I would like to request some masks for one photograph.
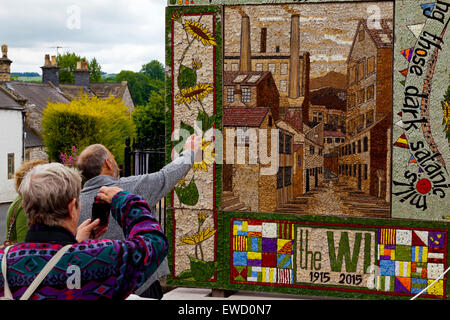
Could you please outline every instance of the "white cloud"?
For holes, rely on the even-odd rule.
[[[74,52],[89,59],[96,57],[105,72],[116,73],[126,69],[135,71],[139,71],[142,65],[154,59],[164,62],[164,52],[165,12],[166,0],[25,0],[0,3],[0,30],[8,30],[3,32],[1,42],[9,45],[8,57],[14,62],[11,67],[13,72],[21,72],[28,71],[41,72],[40,68],[43,64],[45,53],[56,55],[56,46],[62,46],[59,52]],[[68,10],[72,6],[79,8],[80,18],[80,28],[68,28],[68,20],[74,18]]]
[[[325,62],[342,61],[340,62],[348,60],[346,59],[348,58],[342,55],[334,55],[328,54],[330,55],[324,54],[317,54],[315,55],[311,55],[310,61],[312,62],[327,61]]]
[[[347,45],[352,45],[353,41],[347,41],[338,39],[337,36],[328,34],[325,34],[324,37],[324,39],[327,39],[332,41],[338,44]]]
[[[300,22],[321,22],[326,21],[329,19],[326,17],[316,17],[310,16],[312,17],[300,17]]]

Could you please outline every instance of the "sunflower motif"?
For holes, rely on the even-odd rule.
[[[196,233],[182,237],[180,240],[179,246],[186,245],[196,245],[208,239],[214,235],[216,231],[217,230],[213,230],[209,227],[208,227]]]
[[[202,68],[202,62],[200,60],[196,59],[192,59],[192,68],[196,70],[198,70]]]
[[[208,214],[206,213],[199,213],[198,216],[198,220],[199,226],[203,225],[204,222],[208,216]]]
[[[214,145],[211,141],[205,142],[205,138],[202,141],[202,148],[201,146],[202,152],[202,160],[201,162],[197,162],[193,164],[193,169],[194,171],[203,170],[207,173],[207,167],[212,165],[213,164],[215,160]]]
[[[186,20],[184,23],[184,27],[186,31],[192,35],[194,39],[196,39],[203,43],[203,45],[207,45],[216,46],[217,44],[214,37],[209,30],[205,26],[198,22],[191,20]]]
[[[176,11],[172,13],[171,19],[174,21],[182,22],[181,21],[182,17],[182,13],[178,11]]]
[[[208,95],[213,91],[213,86],[210,84],[200,83],[196,85],[185,89],[181,89],[180,93],[176,97],[176,102],[177,104],[186,103],[184,102],[190,103],[193,101],[201,101]]]

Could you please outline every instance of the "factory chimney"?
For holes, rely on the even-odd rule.
[[[300,17],[297,13],[291,16],[291,28],[290,51],[290,58],[289,81],[289,97],[295,99],[300,96],[300,60],[299,56],[300,52],[300,36],[299,23]]]
[[[251,40],[250,33],[251,35],[250,24],[250,19],[248,15],[242,15],[241,26],[241,42],[240,51],[241,49],[240,56],[240,71],[246,72],[251,70]]]
[[[304,83],[304,99],[302,107],[302,118],[304,122],[309,122],[309,118],[310,96],[310,54],[309,52],[305,52],[303,56],[304,63],[305,69],[304,67],[305,72]]]

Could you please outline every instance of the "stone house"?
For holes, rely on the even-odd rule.
[[[323,129],[323,123],[319,123],[315,127],[311,128],[307,125],[303,123],[303,132],[295,128],[293,124],[281,119],[276,122],[277,127],[281,128],[292,135],[293,149],[293,160],[292,164],[293,182],[293,193],[291,199],[301,196],[315,188],[320,186],[324,179],[324,162]]]
[[[11,81],[10,74],[10,66],[12,61],[7,58],[7,46],[3,45],[4,49],[3,57],[0,61],[0,90],[14,100],[20,105],[24,107],[26,114],[26,119],[24,127],[25,137],[25,151],[24,160],[37,159],[49,160],[47,156],[41,135],[42,129],[41,121],[43,112],[49,102],[56,103],[68,103],[77,98],[80,93],[85,93],[102,98],[106,98],[112,96],[119,98],[129,107],[130,113],[134,108],[134,104],[128,86],[126,82],[118,83],[89,83],[89,71],[86,64],[79,63],[74,74],[75,84],[59,84],[59,68],[57,65],[55,56],[46,55],[44,65],[41,67],[42,71],[42,83],[34,83],[15,81]]]
[[[223,111],[224,145],[223,187],[224,194],[223,207],[226,211],[238,210],[272,212],[283,203],[291,199],[293,194],[292,187],[293,141],[292,136],[289,132],[276,126],[275,121],[279,116],[279,96],[277,88],[270,72],[260,71],[253,71],[247,72],[224,72],[224,107]],[[265,164],[259,157],[260,148],[266,148],[268,155],[272,155],[272,145],[278,146],[279,152],[276,160],[277,166],[274,171],[267,174],[262,172],[270,167],[270,164]],[[279,129],[278,140],[274,141],[272,129]],[[260,140],[262,133],[266,136],[266,144]],[[228,148],[234,148],[231,153]]]

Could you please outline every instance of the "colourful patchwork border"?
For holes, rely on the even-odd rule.
[[[357,298],[378,299],[409,299],[426,287],[448,267],[448,238],[449,227],[444,223],[437,223],[381,220],[377,219],[362,219],[358,218],[344,219],[335,217],[295,216],[279,214],[247,213],[235,213],[221,212],[225,236],[223,240],[229,253],[224,262],[229,266],[224,281],[224,287],[233,289],[280,292],[303,295],[322,295]],[[244,241],[245,230],[236,228],[236,224],[245,226],[247,221],[247,239],[249,233],[254,231],[250,226],[257,224],[264,224],[291,225],[294,230],[298,227],[334,229],[338,230],[373,231],[376,235],[376,254],[377,264],[380,270],[375,289],[363,289],[345,285],[327,285],[296,282],[295,271],[295,248],[291,248],[293,264],[273,267],[270,260],[265,260],[261,251],[261,262],[257,262],[259,257],[249,250],[256,249],[262,251],[262,233],[261,240],[251,240]],[[445,278],[432,287],[439,289],[422,295],[420,299],[447,299],[449,284]],[[439,233],[441,236],[438,244],[431,250],[435,254],[426,258],[429,268],[431,264],[431,277],[423,278],[424,260],[424,248],[429,248],[430,243]],[[397,246],[399,256],[392,257],[392,249]],[[419,235],[429,243],[420,243]],[[296,236],[294,232],[294,243],[295,247]],[[384,288],[391,288],[390,292]],[[245,259],[250,262],[245,263]]]
[[[214,217],[217,230],[215,241],[215,257],[219,267],[213,281],[200,282],[184,281],[171,276],[168,280],[168,284],[191,287],[218,288],[236,290],[246,290],[285,293],[305,295],[371,299],[408,299],[431,282],[425,278],[425,269],[435,275],[443,271],[439,264],[443,264],[444,271],[449,264],[448,223],[402,219],[343,218],[327,216],[297,216],[286,214],[234,212],[220,212],[222,183],[222,165],[215,164],[215,202]],[[234,253],[245,250],[233,250],[233,247],[243,249],[245,245],[257,251],[250,251],[256,253],[263,248],[262,237],[254,236],[252,240],[233,239],[233,221],[253,221],[257,220],[275,224],[279,223],[305,226],[313,228],[326,228],[374,231],[377,235],[376,252],[379,265],[383,271],[377,282],[379,290],[363,290],[348,286],[336,286],[301,284],[294,283],[295,276],[289,272],[296,266],[293,251],[294,242],[289,252],[289,244],[282,242],[278,247],[278,239],[275,253],[274,243],[265,243],[263,247],[273,251],[246,255],[247,265],[237,265],[239,269],[233,269]],[[180,11],[184,14],[215,13],[221,14],[222,6],[194,6],[166,7],[166,66],[172,66],[172,51],[171,42],[172,36],[171,16],[174,11]],[[173,266],[176,262],[175,251],[175,234],[176,224],[173,207],[173,192],[167,196],[167,203],[172,206],[167,211],[167,227],[166,232],[173,248],[168,253],[169,265]],[[171,138],[173,99],[172,90],[166,90],[166,161],[170,162],[172,146]],[[217,31],[216,36],[217,45],[216,52],[216,79],[215,88],[222,88],[222,33]],[[426,233],[444,232],[443,250],[428,249],[441,247],[420,245],[419,239]],[[419,299],[448,299],[449,283],[445,277],[442,281],[441,291],[423,295]],[[222,128],[222,90],[215,90],[216,128]],[[389,242],[389,230],[404,234],[411,230],[411,245],[403,238],[394,244]],[[169,71],[166,75],[166,88],[172,88],[172,76]],[[216,19],[215,30],[222,30],[221,19]],[[239,274],[245,279],[244,274],[253,281],[239,281]],[[235,258],[237,262],[245,258],[242,253]],[[395,1],[396,5],[396,19],[399,14],[398,9],[399,1]],[[395,292],[385,292],[381,289],[388,291],[392,287]],[[406,288],[409,292],[400,292],[402,288]],[[398,68],[398,62],[395,58],[395,68]],[[291,1],[281,1],[285,3],[295,3]]]

